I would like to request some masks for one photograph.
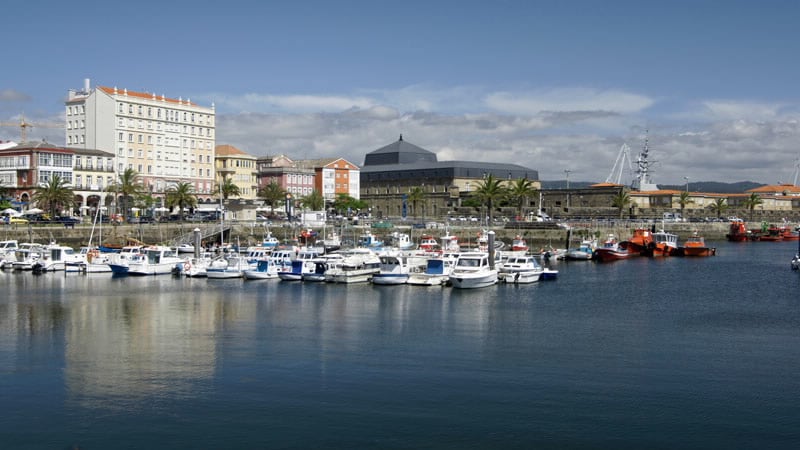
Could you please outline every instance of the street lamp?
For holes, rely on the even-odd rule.
[[[688,194],[689,188],[689,178],[688,176],[684,176],[684,178],[686,182],[686,191]]]
[[[567,211],[569,211],[570,205],[570,201],[569,182],[569,175],[571,171],[571,170],[568,169],[564,170],[564,171],[566,175],[566,179],[567,199]]]

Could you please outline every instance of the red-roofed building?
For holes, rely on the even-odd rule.
[[[134,169],[139,175],[142,183],[160,202],[168,188],[182,182],[191,183],[200,201],[210,201],[214,196],[213,190],[215,178],[214,162],[215,156],[215,106],[205,107],[184,98],[169,98],[162,94],[132,91],[115,87],[91,87],[87,78],[82,89],[69,91],[65,106],[65,141],[68,147],[96,149],[112,153],[115,159],[114,168],[115,179],[127,169]]]

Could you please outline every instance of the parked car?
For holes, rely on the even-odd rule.
[[[72,225],[79,224],[83,221],[80,218],[71,216],[62,216],[57,218],[57,221],[66,225],[70,224]]]
[[[18,216],[14,216],[16,217],[10,217],[9,219],[9,223],[12,224],[25,224],[29,223],[28,219]]]

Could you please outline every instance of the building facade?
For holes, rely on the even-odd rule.
[[[0,150],[0,182],[12,198],[11,203],[20,211],[28,209],[37,187],[50,182],[53,176],[57,175],[71,186],[74,180],[73,162],[74,158],[74,150],[67,148],[53,145],[46,142],[28,142],[21,143],[16,146]]]
[[[152,93],[130,91],[113,87],[91,87],[89,80],[85,80],[83,89],[69,91],[65,106],[65,141],[69,147],[96,149],[112,153],[115,157],[114,172],[117,177],[127,169],[134,169],[139,175],[144,187],[156,197],[162,197],[169,188],[180,182],[192,183],[200,200],[212,198],[215,178],[214,161],[215,137],[215,106],[203,107],[189,100],[170,98]]]
[[[115,183],[114,164],[114,154],[107,152],[93,149],[73,148],[74,155],[73,178],[72,188],[75,195],[74,215],[93,215],[98,206],[110,207],[114,195],[108,191],[108,187]]]
[[[257,173],[258,175],[257,161],[256,157],[248,154],[233,146],[229,145],[220,145],[215,147],[215,161],[216,181],[217,185],[221,185],[227,177],[239,188],[240,194],[237,199],[247,201],[252,201],[257,198],[258,188]]]
[[[469,199],[488,175],[510,183],[518,179],[529,179],[534,189],[541,189],[537,171],[513,164],[460,161],[438,161],[436,154],[403,140],[402,134],[399,140],[367,154],[361,172],[361,198],[370,205],[372,214],[378,217],[390,216],[441,217],[460,208],[464,200]],[[421,188],[424,194],[424,200],[415,205],[408,201],[407,196],[415,186]]]

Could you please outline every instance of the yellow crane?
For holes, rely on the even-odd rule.
[[[5,127],[20,127],[20,132],[21,142],[25,142],[27,139],[27,129],[35,127],[50,128],[63,128],[63,125],[49,124],[44,123],[40,124],[34,124],[25,120],[24,116],[20,116],[19,122],[0,122],[0,126]]]

